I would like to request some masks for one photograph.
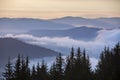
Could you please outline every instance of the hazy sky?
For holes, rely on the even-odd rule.
[[[67,16],[77,16],[93,18],[96,17],[115,17],[119,16],[120,18],[120,0],[0,0],[0,17],[26,17],[43,18],[51,18]]]

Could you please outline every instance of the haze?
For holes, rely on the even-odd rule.
[[[120,17],[120,0],[0,0],[0,17],[23,17],[40,18],[46,19],[50,18],[54,18],[68,16],[78,16],[90,18],[103,17]]]

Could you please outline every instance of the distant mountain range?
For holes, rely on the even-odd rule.
[[[25,56],[29,56],[30,59],[38,58],[51,56],[55,56],[59,53],[52,50],[42,47],[30,44],[25,43],[19,40],[11,38],[0,38],[0,67],[7,62],[8,57],[10,57],[12,59],[16,58],[18,55],[19,54]]]
[[[119,27],[120,29],[120,17],[108,18],[99,18],[91,19],[79,17],[64,17],[62,18],[51,19],[45,20],[41,19],[25,18],[0,18],[0,32],[9,33],[21,33],[32,30],[61,30],[70,29],[76,27],[84,26],[91,27],[101,28],[110,29],[117,28]]]
[[[116,28],[120,27],[120,17],[106,18],[97,18],[91,19],[79,17],[73,17],[69,16],[67,17],[52,19],[50,19],[48,20],[56,23],[59,23],[66,24],[79,27],[82,26],[94,27],[98,27],[108,29]]]
[[[91,28],[83,26],[81,27],[73,28],[65,30],[33,30],[28,32],[28,34],[31,34],[37,36],[44,37],[42,36],[53,37],[69,37],[74,39],[89,40],[93,39],[97,36],[97,32],[102,29],[98,28]]]
[[[39,19],[25,18],[0,18],[0,32],[18,32],[16,33],[21,32],[25,32],[31,30],[41,29],[54,30],[59,30],[73,28],[73,26],[65,24],[51,22],[51,21]]]

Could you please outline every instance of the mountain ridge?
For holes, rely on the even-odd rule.
[[[54,22],[59,23],[66,24],[78,27],[81,26],[90,26],[104,28],[109,29],[113,28],[117,28],[120,27],[120,17],[113,17],[107,18],[107,17],[93,18],[89,18],[77,17],[73,17],[70,16],[66,17],[59,18],[51,19],[48,20]]]
[[[1,33],[2,31],[6,32],[6,31],[10,32],[11,30],[11,32],[16,31],[21,32],[19,31],[24,32],[35,29],[44,29],[53,30],[57,29],[55,30],[60,29],[68,29],[73,27],[73,26],[65,24],[51,22],[51,21],[40,19],[26,18],[0,18],[0,25],[1,31],[0,29]]]
[[[1,65],[7,62],[8,57],[11,57],[13,59],[17,57],[18,55],[19,54],[25,56],[29,56],[30,59],[39,58],[51,56],[55,56],[58,55],[58,52],[56,52],[52,50],[39,46],[25,43],[21,41],[14,38],[0,38],[0,54],[1,52],[0,56],[0,60],[1,58],[0,63]]]
[[[90,39],[91,40],[97,36],[97,32],[101,30],[101,28],[92,28],[84,26],[80,26],[82,27],[77,27],[69,29],[63,30],[33,30],[28,32],[27,34],[31,34],[35,36],[40,36],[40,37],[44,36],[51,37],[69,37],[74,39],[78,39],[85,40]]]

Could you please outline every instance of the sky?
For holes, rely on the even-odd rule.
[[[55,18],[67,16],[77,16],[90,18],[103,17],[120,17],[120,0],[0,0],[0,17],[12,17],[12,18],[16,17],[39,18],[47,19],[51,18]]]

